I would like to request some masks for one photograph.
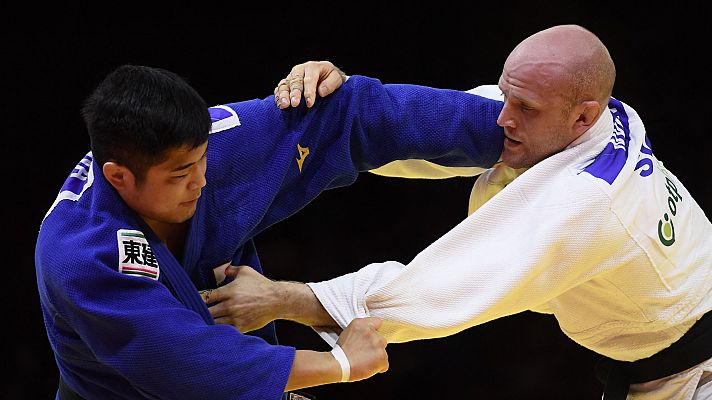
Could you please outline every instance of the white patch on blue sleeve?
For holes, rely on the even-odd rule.
[[[210,107],[208,110],[210,114],[212,122],[212,125],[210,133],[214,133],[229,129],[240,125],[240,121],[239,118],[234,110],[224,105],[217,105],[219,106]]]
[[[57,197],[52,205],[45,215],[43,221],[51,213],[58,203],[64,200],[77,201],[88,188],[92,185],[94,178],[93,170],[92,166],[93,160],[92,152],[90,150],[76,166],[64,183]]]

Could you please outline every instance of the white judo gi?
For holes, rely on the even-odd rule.
[[[447,336],[495,319],[528,310],[555,315],[563,332],[582,346],[615,360],[632,361],[649,357],[676,342],[699,318],[712,309],[712,224],[679,180],[654,157],[643,123],[633,108],[613,99],[594,126],[564,150],[525,170],[514,170],[502,165],[486,171],[477,181],[471,195],[470,216],[417,255],[408,265],[393,261],[371,264],[356,272],[327,281],[308,284],[332,318],[343,328],[354,318],[370,316],[385,319],[381,331],[390,343]],[[712,378],[711,360],[669,379],[631,386],[629,398],[693,399],[698,386]],[[374,173],[420,177],[447,177],[447,169],[414,161],[387,166]],[[452,175],[476,175],[480,170],[456,170]],[[474,92],[491,94],[492,85]]]

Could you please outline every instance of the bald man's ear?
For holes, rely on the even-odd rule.
[[[577,137],[587,131],[597,120],[601,112],[601,105],[596,101],[590,100],[592,101],[585,101],[578,105],[577,108],[578,117],[574,123],[573,130],[576,137]]]
[[[103,174],[107,180],[114,188],[120,192],[130,185],[133,185],[134,178],[132,172],[125,166],[111,161],[103,164],[102,169]]]

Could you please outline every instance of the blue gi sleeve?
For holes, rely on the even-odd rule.
[[[314,199],[322,190],[353,184],[360,172],[379,167],[394,160],[423,159],[447,166],[466,166],[491,167],[500,157],[503,144],[503,130],[495,122],[503,104],[497,101],[459,91],[404,84],[383,84],[375,79],[353,75],[342,87],[329,96],[318,100],[311,110],[303,105],[295,109],[278,110],[272,97],[221,106],[234,111],[240,125],[211,134],[208,155],[208,181],[213,183],[212,200],[230,224],[239,224],[238,231],[245,233],[237,241],[241,244],[268,226],[293,214]]]

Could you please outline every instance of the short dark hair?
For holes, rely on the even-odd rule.
[[[84,102],[82,113],[91,141],[91,148],[94,160],[101,165],[112,160],[129,168],[140,183],[149,167],[164,162],[167,150],[186,146],[191,149],[206,143],[211,126],[211,119],[205,101],[187,82],[175,73],[160,68],[132,65],[123,65],[111,72]]]

